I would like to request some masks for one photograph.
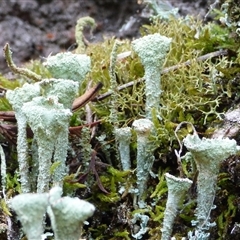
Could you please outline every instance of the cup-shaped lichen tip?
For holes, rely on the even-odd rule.
[[[139,56],[143,65],[146,67],[146,65],[151,66],[156,66],[160,68],[161,68],[165,59],[166,55],[168,52],[170,48],[170,44],[172,40],[172,39],[165,36],[160,35],[159,33],[155,33],[155,34],[145,36],[141,38],[137,39],[132,42],[132,46],[134,50]]]
[[[55,55],[51,56],[49,56],[44,64],[46,67],[50,72],[54,78],[63,79],[68,79],[76,81],[78,81],[80,86],[85,77],[87,73],[90,71],[91,63],[90,57],[84,54],[74,54],[70,52],[67,52],[63,53],[59,53]]]
[[[47,193],[37,194],[28,193],[26,194],[20,194],[14,197],[10,202],[10,206],[16,213],[22,225],[23,230],[27,236],[28,240],[37,240],[41,239],[41,235],[44,233],[43,224],[43,217],[47,210],[48,202],[48,195]]]

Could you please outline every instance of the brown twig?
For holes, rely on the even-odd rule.
[[[88,90],[82,95],[76,99],[74,101],[72,107],[72,111],[74,112],[78,110],[80,108],[84,106],[90,101],[95,98],[98,93],[98,91],[102,88],[103,84],[102,83],[98,83],[97,85],[93,87]]]
[[[78,110],[80,108],[84,106],[96,96],[98,92],[101,88],[103,86],[102,83],[98,83],[97,85],[93,87],[88,90],[82,95],[74,100],[72,107],[72,111],[74,112]],[[16,122],[15,113],[14,111],[0,111],[0,120],[12,122]]]

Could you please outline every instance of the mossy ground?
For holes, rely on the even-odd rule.
[[[114,126],[111,121],[110,111],[113,107],[117,112],[117,127],[131,126],[134,120],[143,117],[145,113],[144,81],[136,82],[144,76],[144,70],[138,57],[133,52],[128,56],[117,61],[116,66],[116,77],[119,86],[133,81],[132,85],[114,93],[116,105],[112,106],[111,95],[104,99],[91,103],[90,107],[95,120],[101,120],[94,132],[93,137],[88,136],[90,132],[88,128],[80,137],[74,134],[69,136],[71,146],[74,151],[69,151],[68,163],[70,167],[70,175],[66,178],[65,192],[86,199],[95,205],[97,210],[84,229],[83,237],[87,239],[132,239],[131,234],[139,231],[140,223],[131,222],[134,213],[139,212],[147,214],[150,218],[148,224],[149,229],[142,239],[160,239],[163,216],[167,195],[167,189],[163,173],[169,172],[175,175],[179,175],[177,159],[173,151],[179,147],[174,131],[179,123],[187,121],[193,124],[200,136],[210,137],[214,130],[219,129],[225,112],[232,108],[237,108],[239,101],[239,71],[240,67],[239,44],[236,39],[229,37],[232,31],[217,22],[205,23],[190,17],[176,19],[171,19],[167,22],[158,20],[149,25],[142,26],[142,35],[157,33],[172,38],[171,49],[166,59],[161,79],[162,93],[159,102],[161,108],[159,117],[153,111],[152,116],[156,132],[152,139],[156,147],[155,152],[155,162],[152,170],[157,176],[149,178],[146,196],[147,207],[143,209],[135,209],[132,194],[128,192],[131,187],[135,185],[136,179],[134,171],[136,167],[136,138],[134,134],[131,142],[131,159],[132,167],[131,171],[122,171],[114,137]],[[215,201],[216,209],[212,211],[211,220],[217,223],[216,227],[211,229],[211,239],[237,239],[240,235],[240,230],[237,224],[240,220],[239,197],[239,158],[235,156],[223,162],[218,181],[218,189]],[[103,86],[100,95],[110,90],[110,79],[109,72],[110,58],[115,39],[105,39],[103,43],[91,44],[86,48],[86,53],[91,57],[92,68],[79,95],[85,91],[87,84],[91,81],[95,83],[102,82]],[[174,224],[173,234],[178,240],[187,235],[188,230],[192,230],[191,221],[194,217],[196,190],[193,185],[184,206]],[[7,195],[11,197],[19,192],[19,186],[16,182],[17,163],[15,146],[8,142],[6,149],[8,155],[7,168],[9,173]],[[76,126],[86,124],[86,109],[80,109],[72,118],[71,125]],[[7,88],[14,88],[26,81],[32,81],[20,77],[10,83],[1,75],[1,87]],[[32,62],[26,66],[33,71],[45,77],[50,77],[40,62]],[[187,162],[183,162],[184,174],[193,180],[195,173]],[[131,51],[131,41],[123,40],[117,52]],[[177,131],[180,139],[186,136],[192,129],[186,126]],[[10,110],[10,106],[5,98],[1,98],[1,111]],[[206,54],[219,51],[225,49],[229,50],[214,57],[200,58]],[[3,218],[8,214],[3,203],[1,205]],[[91,151],[86,152],[86,147],[96,153],[91,155]],[[125,190],[119,194],[119,189],[124,186]],[[177,66],[172,70],[165,70],[172,66]],[[14,228],[20,226],[14,221]],[[2,140],[6,137],[2,131]]]

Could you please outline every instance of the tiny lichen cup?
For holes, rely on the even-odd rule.
[[[209,223],[210,217],[210,213],[213,207],[213,202],[215,197],[216,189],[217,178],[219,171],[221,162],[231,156],[236,154],[239,150],[239,146],[237,146],[236,140],[224,139],[210,139],[202,138],[201,140],[197,134],[189,135],[182,141],[186,147],[192,155],[196,163],[199,172],[197,182],[197,207],[196,212],[197,220],[192,223],[197,226],[197,230],[201,231],[208,228],[211,224]]]
[[[161,230],[162,234],[161,239],[163,240],[170,239],[172,231],[174,220],[176,216],[179,209],[182,205],[186,194],[192,184],[191,180],[187,178],[182,178],[176,177],[166,172],[165,176],[167,184],[168,190],[168,195],[166,207],[164,214],[163,226]]]

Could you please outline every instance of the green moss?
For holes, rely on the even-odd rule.
[[[133,202],[134,196],[130,193],[131,187],[135,185],[136,179],[134,170],[136,166],[136,135],[132,136],[131,151],[131,157],[132,171],[119,171],[120,162],[115,145],[114,128],[111,122],[110,112],[111,96],[93,103],[90,106],[97,118],[102,120],[91,140],[92,147],[101,154],[103,163],[97,158],[96,170],[100,178],[99,179],[92,177],[86,178],[84,184],[72,182],[76,180],[74,175],[67,176],[64,181],[65,193],[70,194],[75,191],[81,196],[90,198],[92,203],[96,205],[98,210],[91,225],[88,229],[93,239],[130,239],[131,230],[132,226],[130,222],[132,216],[121,216],[119,206],[124,203],[131,214],[142,212],[150,216],[149,224],[148,239],[158,239],[164,213],[167,195],[167,189],[166,182],[163,176],[165,172],[178,173],[174,150],[179,148],[174,131],[179,122],[187,121],[193,124],[201,136],[209,136],[218,125],[222,118],[222,113],[226,112],[229,108],[239,102],[240,89],[239,80],[240,59],[239,42],[229,36],[232,30],[213,22],[206,24],[190,17],[177,19],[170,18],[168,22],[157,20],[141,28],[142,35],[158,33],[172,39],[171,49],[165,62],[161,78],[161,86],[163,91],[159,99],[161,121],[153,110],[152,117],[156,133],[150,139],[158,147],[154,153],[156,161],[153,167],[153,172],[158,174],[158,178],[151,177],[148,182],[148,188],[149,196],[145,199],[148,205],[146,209],[134,210]],[[134,82],[131,86],[115,93],[115,108],[117,112],[117,126],[122,127],[131,126],[133,121],[142,117],[145,111],[145,98],[144,91],[145,83],[142,78],[144,74],[144,69],[138,56],[132,50],[130,40],[123,40],[118,49],[118,53],[132,51],[130,55],[121,59],[117,59],[115,67],[115,74],[118,87],[125,83]],[[99,94],[107,93],[111,88],[109,72],[111,53],[116,39],[105,39],[100,43],[89,44],[84,51],[91,59],[92,67],[79,92],[80,96],[85,90],[90,79],[93,83],[102,82],[104,86]],[[223,237],[229,230],[229,226],[233,223],[237,208],[233,203],[238,195],[236,190],[225,196],[223,202],[218,202],[216,213],[212,219],[217,220],[219,228],[218,235]],[[195,202],[190,200],[182,211],[180,217],[180,221],[175,224],[179,233],[174,232],[178,238],[186,236],[191,220],[194,216]],[[49,74],[39,62],[31,62],[28,68],[39,75],[49,78]],[[202,55],[221,49],[226,48],[231,49],[231,55],[200,59]],[[85,119],[85,110],[81,109],[71,117],[71,126],[80,126]],[[9,82],[4,77],[0,77],[0,86],[12,89],[22,84],[27,79],[19,79],[22,81]],[[183,173],[192,179],[195,173],[190,161],[183,160]],[[227,193],[231,186],[228,175],[221,175],[218,183]],[[187,127],[179,129],[178,136],[181,141],[191,130]],[[9,188],[20,189],[15,178],[8,180]],[[3,97],[0,101],[3,110],[10,109],[7,101]],[[109,194],[103,193],[97,183],[98,179]],[[125,191],[122,195],[118,191],[120,187],[124,187]],[[107,163],[113,167],[98,167]],[[79,156],[79,164],[83,165],[82,158]],[[165,68],[175,66],[173,71]],[[125,225],[121,224],[121,220],[126,220]],[[217,199],[222,196],[218,191]],[[87,166],[80,170],[87,171]],[[78,136],[73,136],[73,142]]]
[[[129,236],[129,232],[127,231],[123,231],[125,232],[118,232],[114,234],[114,238],[112,238],[116,240],[115,236],[116,237],[118,238],[118,236],[120,240],[121,239],[131,240],[131,238]]]

